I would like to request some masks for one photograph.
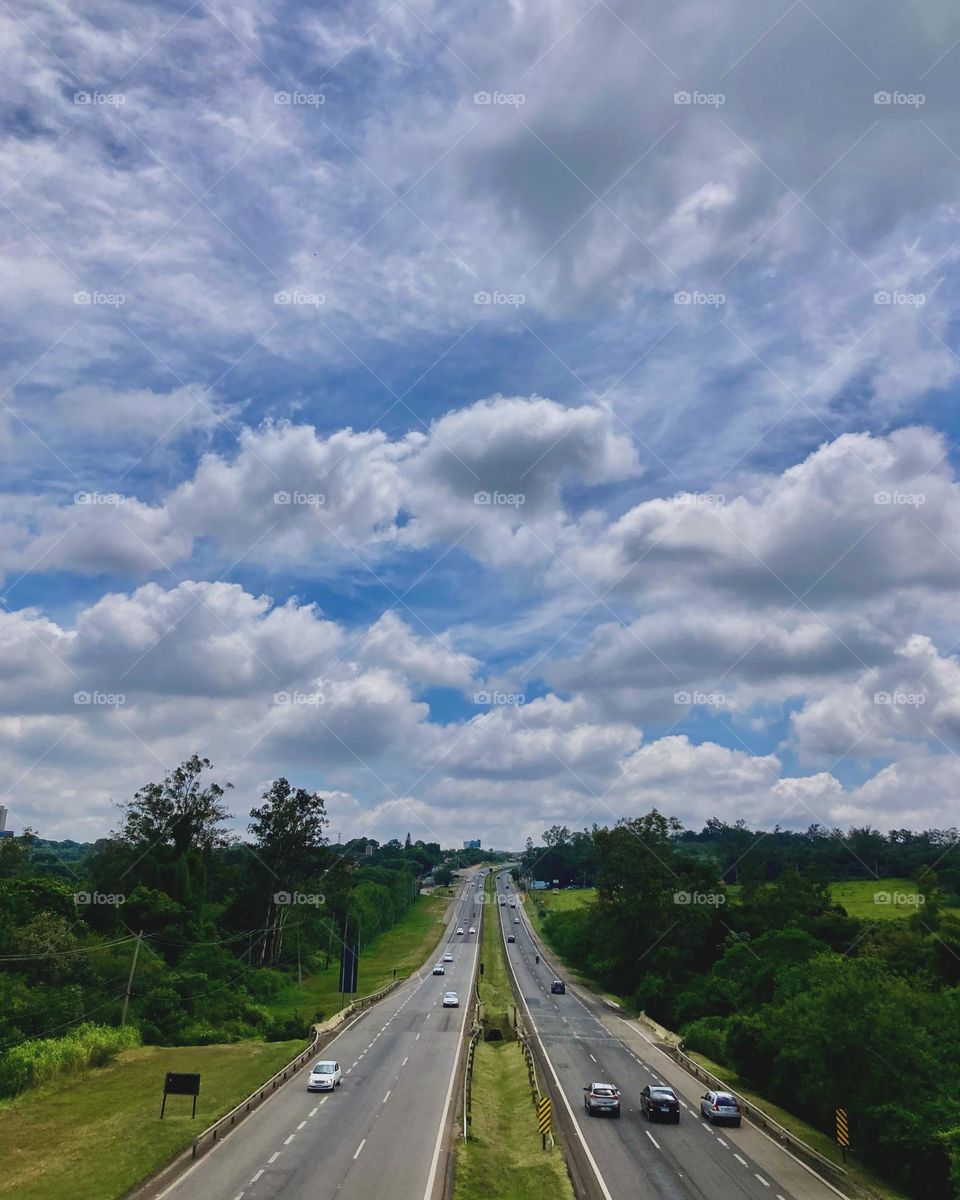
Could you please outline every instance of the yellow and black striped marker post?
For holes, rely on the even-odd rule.
[[[537,1108],[538,1129],[542,1136],[543,1149],[546,1150],[546,1139],[551,1127],[551,1100],[545,1096],[538,1101]]]
[[[849,1146],[849,1130],[847,1113],[845,1109],[838,1107],[835,1112],[836,1124],[836,1142],[841,1151],[843,1161],[846,1162],[846,1151]]]

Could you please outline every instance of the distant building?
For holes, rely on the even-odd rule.
[[[481,849],[481,839],[471,839],[469,840],[464,840],[462,847],[464,849]]]
[[[3,805],[0,805],[0,837],[10,837],[14,836],[13,831],[6,829],[7,808]]]

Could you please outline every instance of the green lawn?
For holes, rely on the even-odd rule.
[[[859,880],[830,883],[829,888],[834,901],[844,907],[849,916],[873,921],[896,919],[920,911],[916,900],[920,894],[914,881],[904,878],[885,878],[876,880]]]
[[[306,1041],[270,1043],[255,1041],[200,1047],[144,1047],[122,1053],[112,1065],[29,1092],[0,1106],[0,1195],[15,1195],[18,1200],[114,1200],[155,1172],[189,1144],[192,1137],[241,1100],[303,1048]],[[423,964],[443,935],[442,917],[451,899],[446,893],[421,897],[398,924],[374,941],[360,956],[357,995],[369,995],[392,981],[394,968],[401,979]],[[337,962],[327,970],[286,988],[269,1006],[278,1016],[298,1011],[311,1020],[318,1010],[327,1018],[340,1010]],[[196,1121],[190,1121],[188,1101],[176,1097],[169,1100],[164,1121],[158,1121],[163,1074],[168,1070],[202,1073],[202,1088]]]
[[[484,1042],[481,1038],[476,1049],[472,1090],[471,1140],[457,1145],[454,1200],[574,1200],[562,1150],[558,1147],[543,1151],[529,1084],[527,1069],[518,1041]],[[487,906],[483,929],[481,958],[485,965],[479,987],[485,1014],[493,1017],[512,1008],[514,998],[498,924],[493,874],[486,879]]]
[[[114,1200],[155,1172],[190,1143],[190,1139],[295,1056],[305,1041],[276,1043],[246,1042],[230,1045],[167,1048],[151,1046],[123,1052],[113,1064],[93,1070],[83,1076],[46,1085],[0,1105],[0,1194],[27,1200]],[[165,1071],[200,1072],[202,1080],[196,1121],[190,1119],[191,1101],[184,1097],[169,1097],[163,1122],[158,1117]]]
[[[400,922],[364,949],[358,965],[358,997],[372,994],[393,981],[395,968],[397,978],[404,978],[423,964],[433,948],[439,944],[443,933],[442,917],[452,897],[444,892],[420,897]],[[324,1020],[340,1010],[339,973],[339,959],[338,955],[327,969],[304,979],[301,991],[294,982],[282,991],[268,1005],[276,1015],[282,1017],[298,1012],[308,1019],[315,1019],[317,1013],[322,1013]]]

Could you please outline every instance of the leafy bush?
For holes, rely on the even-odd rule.
[[[727,1056],[725,1021],[722,1017],[704,1017],[690,1023],[682,1029],[685,1050],[701,1053],[715,1062],[723,1064]]]
[[[0,1096],[11,1097],[30,1087],[34,1087],[66,1074],[77,1075],[92,1067],[104,1066],[121,1051],[140,1045],[140,1034],[134,1027],[114,1028],[86,1023],[81,1025],[72,1033],[62,1038],[30,1040],[12,1048],[0,1056]]]
[[[310,1024],[301,1014],[295,1013],[284,1017],[274,1018],[266,1027],[263,1034],[264,1038],[267,1042],[274,1042],[301,1039],[309,1037]]]

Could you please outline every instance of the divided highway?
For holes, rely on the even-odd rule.
[[[343,1084],[333,1093],[307,1093],[307,1067],[243,1122],[239,1129],[159,1195],[170,1200],[344,1200],[365,1200],[385,1194],[405,1200],[429,1200],[440,1195],[454,1080],[478,952],[481,911],[472,875],[456,897],[445,940],[419,973],[347,1024],[315,1058],[338,1060],[343,1071]],[[455,955],[444,976],[432,976],[431,969],[447,949]],[[460,1008],[442,1008],[442,995],[448,989],[460,993]],[[465,932],[474,925],[477,935]]]
[[[528,1018],[554,1072],[592,1159],[606,1200],[835,1200],[841,1194],[746,1121],[741,1128],[713,1127],[699,1116],[699,1099],[705,1089],[640,1032],[636,1024],[611,1015],[604,1004],[585,990],[568,988],[565,995],[551,995],[553,971],[543,960],[543,947],[536,941],[520,902],[515,910],[508,905],[515,892],[508,873],[497,873],[497,894],[507,895],[507,905],[497,906],[503,937],[513,932],[518,940],[505,948]],[[649,1124],[639,1113],[639,1096],[644,1085],[671,1085],[682,1104],[680,1125]],[[583,1087],[592,1082],[616,1083],[622,1095],[622,1117],[587,1116],[583,1104]]]

